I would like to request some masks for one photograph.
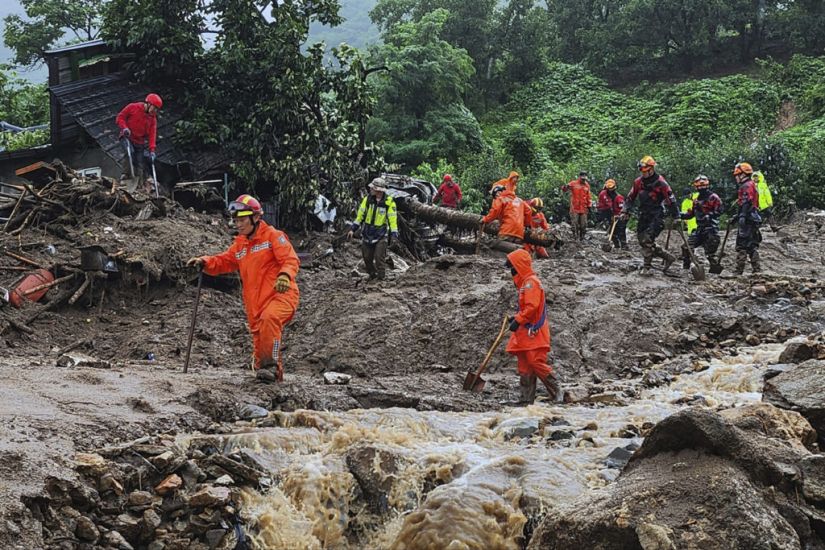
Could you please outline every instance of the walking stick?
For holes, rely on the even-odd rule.
[[[199,269],[196,299],[194,305],[193,313],[188,338],[187,349],[183,372],[187,374],[190,357],[193,338],[199,302],[200,300],[202,284],[202,279],[203,271]]]

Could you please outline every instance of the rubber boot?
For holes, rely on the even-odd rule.
[[[560,394],[560,390],[557,378],[554,372],[550,372],[550,374],[541,380],[545,387],[548,393],[549,401],[552,402],[556,402],[558,397]]]
[[[275,361],[271,359],[262,359],[260,362],[260,366],[256,372],[256,379],[261,382],[270,383],[277,381],[282,381],[282,372],[279,374]]]
[[[741,251],[737,251],[736,265],[735,272],[736,275],[743,275],[746,264],[748,257],[747,252],[739,250]]]
[[[757,273],[761,272],[761,267],[760,256],[758,250],[754,250],[750,256],[750,260],[753,273]]]
[[[520,398],[519,402],[525,404],[530,404],[534,403],[536,395],[537,379],[536,375],[530,375],[526,376],[520,376],[519,382],[520,386]]]

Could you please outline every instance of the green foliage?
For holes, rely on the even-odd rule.
[[[783,64],[770,60],[760,62],[765,79],[777,85],[782,87],[787,98],[792,100],[804,119],[810,120],[825,115],[825,71],[825,58],[800,55],[794,55],[787,63]]]
[[[14,63],[25,66],[34,66],[44,61],[44,52],[53,47],[70,31],[73,41],[86,41],[96,39],[101,16],[106,0],[19,0],[27,15],[26,20],[17,15],[10,15],[4,18],[4,27],[3,35],[4,43],[15,52]]]
[[[15,73],[10,71],[7,66],[0,66],[0,119],[18,126],[25,127],[49,123],[49,98],[46,86],[41,84],[35,85],[17,77]]]
[[[448,16],[447,10],[439,9],[424,16],[420,21],[404,23],[395,26],[384,35],[384,45],[373,50],[373,64],[386,67],[387,71],[379,73],[376,85],[378,100],[374,118],[368,124],[368,136],[386,147],[388,160],[410,167],[417,166],[424,160],[442,156],[452,160],[463,154],[478,150],[481,143],[480,128],[474,116],[463,104],[463,95],[467,90],[474,71],[471,60],[466,52],[451,45],[440,37]]]
[[[531,128],[522,123],[516,123],[507,127],[504,132],[502,143],[505,151],[514,161],[516,167],[523,170],[528,169],[536,161],[538,145]]]
[[[435,164],[426,163],[422,163],[411,172],[411,176],[417,178],[422,179],[431,183],[437,187],[441,185],[444,174],[454,174],[456,168],[445,159],[439,158]]]
[[[9,132],[0,132],[0,149],[7,151],[12,151],[44,145],[49,143],[50,136],[48,128],[47,129],[37,130],[15,133]]]

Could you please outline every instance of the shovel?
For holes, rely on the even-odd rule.
[[[187,350],[185,360],[183,372],[187,374],[189,363],[194,331],[196,322],[198,307],[201,295],[203,272],[201,268],[198,274],[198,278],[196,299],[194,303],[194,308],[188,336]]]
[[[717,257],[712,261],[709,269],[710,273],[718,275],[722,273],[723,267],[721,261],[724,255],[724,251],[727,240],[730,233],[733,225],[732,223],[728,223],[724,238]]]
[[[467,374],[463,386],[463,390],[467,391],[471,391],[475,393],[480,393],[483,391],[486,381],[480,377],[488,365],[493,355],[503,338],[505,334],[509,324],[507,315],[505,316],[502,323],[501,329],[492,345],[479,369],[474,373],[471,369]]]
[[[132,186],[134,184],[135,178],[135,174],[133,161],[132,154],[132,147],[127,137],[124,137],[120,139],[126,151],[128,160],[129,172],[129,180]],[[128,184],[127,183],[127,191],[131,185]]]
[[[159,198],[158,183],[156,173],[154,160],[152,160],[151,163],[154,189],[156,198]]]
[[[618,217],[614,216],[612,225],[611,230],[609,234],[607,242],[602,245],[602,250],[606,252],[610,252],[613,247],[612,240],[616,226],[618,221]]]
[[[686,237],[685,236],[681,221],[678,221],[678,231],[689,254],[692,261],[692,265],[690,270],[694,280],[700,281],[704,281],[706,278],[704,267],[698,263],[692,248],[689,245]]]

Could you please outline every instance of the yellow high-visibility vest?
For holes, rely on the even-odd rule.
[[[694,192],[690,197],[684,199],[681,204],[681,212],[684,213],[688,212],[693,206],[693,202],[698,196],[698,192]],[[694,217],[687,220],[685,220],[686,225],[688,234],[692,233],[698,226],[695,215]]]
[[[759,210],[763,210],[772,206],[773,204],[773,200],[772,195],[764,176],[760,171],[758,171],[753,174],[757,187],[758,195],[758,206]]]

